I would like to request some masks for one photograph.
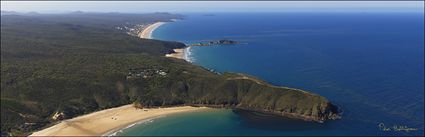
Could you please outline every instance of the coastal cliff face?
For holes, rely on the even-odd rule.
[[[250,78],[245,80],[245,82],[237,82],[240,83],[245,83],[242,87],[249,83],[250,90],[243,92],[238,105],[236,107],[238,108],[263,112],[289,117],[301,119],[309,121],[313,121],[322,122],[328,120],[334,120],[340,118],[340,113],[337,107],[330,102],[325,98],[321,96],[307,92],[302,90],[284,87],[278,87],[269,85],[254,78]]]

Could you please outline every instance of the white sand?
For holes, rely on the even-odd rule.
[[[173,49],[175,53],[167,54],[164,56],[168,57],[182,59],[186,60],[185,59],[185,48],[181,48],[183,49]]]
[[[148,26],[140,33],[139,32],[139,37],[142,38],[148,39],[152,39],[152,35],[153,31],[162,25],[166,23],[167,22],[157,22]],[[185,60],[185,48],[181,48],[183,49],[174,49],[175,53],[167,54],[164,56],[174,58],[181,59]]]
[[[152,34],[155,29],[162,25],[166,23],[167,22],[157,22],[148,26],[140,33],[139,32],[139,37],[142,38],[148,39],[152,39]]]
[[[140,121],[152,118],[180,112],[185,112],[202,110],[208,108],[202,107],[193,107],[189,106],[173,107],[165,108],[143,109],[137,109],[131,105],[126,105],[120,107],[108,109],[100,111],[63,121],[51,127],[33,133],[29,136],[101,136],[112,131],[118,130],[137,122]]]

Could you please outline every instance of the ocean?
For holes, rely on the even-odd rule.
[[[117,135],[375,135],[424,135],[424,12],[283,12],[281,13],[223,13],[201,14],[187,13],[185,19],[163,25],[153,32],[153,37],[157,39],[190,43],[203,42],[211,40],[228,39],[242,42],[236,45],[211,46],[205,47],[191,47],[188,51],[188,59],[194,64],[199,65],[217,72],[239,72],[255,76],[274,85],[298,88],[322,95],[340,107],[343,112],[342,119],[334,121],[328,121],[322,124],[271,116],[250,112],[244,112],[227,109],[219,109],[193,113],[184,113],[153,119],[149,122],[141,123],[123,130]],[[409,132],[393,130],[394,126],[417,129]],[[383,131],[383,126],[390,128],[390,131]]]

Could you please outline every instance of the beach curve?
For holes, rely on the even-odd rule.
[[[64,120],[57,124],[48,128],[33,133],[29,136],[102,136],[116,131],[127,127],[130,125],[137,123],[141,121],[177,113],[190,112],[204,110],[209,108],[203,107],[181,106],[176,107],[140,109],[136,108],[131,104],[119,107],[103,110],[84,115],[70,119]]]
[[[137,35],[141,38],[148,39],[155,39],[152,36],[153,32],[158,28],[168,22],[156,22],[154,23],[149,25],[144,29]],[[189,47],[184,47],[186,48],[173,49],[174,53],[166,54],[165,57],[169,57],[173,58],[182,59],[187,61],[190,62],[189,58],[187,56],[189,51]],[[175,21],[177,20],[173,20],[171,21]]]
[[[162,25],[163,25],[167,22],[156,22],[154,23],[149,25],[140,33],[137,35],[141,38],[148,39],[153,39],[152,35],[153,31]]]

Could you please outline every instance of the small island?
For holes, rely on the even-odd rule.
[[[223,39],[222,40],[218,40],[205,42],[201,42],[192,44],[187,44],[187,46],[206,46],[221,45],[230,45],[239,44],[239,42],[231,40]]]

